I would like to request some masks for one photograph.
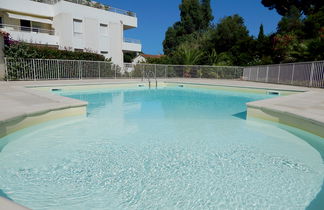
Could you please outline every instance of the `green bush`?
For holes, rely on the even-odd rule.
[[[54,48],[46,46],[36,46],[28,44],[21,42],[16,42],[5,46],[5,56],[9,58],[25,58],[48,59],[52,59],[75,60],[83,60],[100,61],[104,61],[107,59],[102,55],[90,52],[75,52],[67,50],[61,50]]]

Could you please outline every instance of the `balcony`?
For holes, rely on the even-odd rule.
[[[107,11],[116,13],[129,16],[132,17],[136,17],[136,13],[129,11],[116,8],[105,5],[98,2],[85,0],[30,0],[32,1],[49,4],[55,4],[59,2],[60,1],[65,1],[78,4],[95,8],[105,10]]]
[[[14,40],[19,41],[23,41],[29,43],[47,45],[51,45],[58,46],[59,41],[59,37],[55,36],[55,31],[53,30],[49,30],[41,28],[33,27],[25,27],[16,25],[0,24],[0,29],[9,33]]]
[[[123,45],[123,51],[134,52],[140,52],[142,51],[142,47],[141,42],[142,41],[134,39],[130,38],[124,38]]]

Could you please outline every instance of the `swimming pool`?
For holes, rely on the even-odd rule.
[[[19,131],[0,140],[1,147],[0,158],[0,194],[33,209],[210,209],[305,209],[315,198],[321,189],[324,177],[323,152],[323,139],[296,129],[263,122],[245,120],[246,110],[245,103],[275,96],[254,93],[180,87],[175,86],[156,89],[137,88],[125,89],[99,89],[83,91],[64,91],[58,94],[65,96],[88,101],[88,117],[72,118],[46,123]]]

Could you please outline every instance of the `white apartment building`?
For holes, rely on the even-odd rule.
[[[9,33],[14,40],[23,41],[29,43],[52,46],[61,49],[67,49],[77,51],[89,51],[102,54],[107,58],[111,58],[113,63],[123,66],[123,53],[128,51],[133,52],[141,52],[141,44],[139,40],[124,38],[124,31],[137,27],[137,18],[135,13],[110,7],[90,0],[0,0],[0,29]]]

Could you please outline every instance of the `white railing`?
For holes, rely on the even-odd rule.
[[[73,79],[78,79],[91,78],[95,79],[108,78],[140,78],[144,79],[147,75],[152,75],[149,77],[162,78],[176,78],[180,77],[185,78],[205,78],[228,79],[237,79],[242,76],[243,68],[239,67],[203,66],[191,66],[169,65],[147,64],[125,64],[122,69],[118,66],[105,61],[94,61],[72,60],[40,59],[23,59],[5,58],[6,70],[5,74],[6,76],[6,80],[50,80]]]
[[[315,87],[322,88],[324,87],[324,61],[318,61],[316,62],[289,63],[285,64],[269,65],[257,66],[245,67],[243,73],[243,79],[245,80],[261,82],[270,83],[283,84],[299,86]]]
[[[121,72],[126,75],[132,78],[141,77],[142,79],[147,75],[151,75],[151,78],[200,78],[223,79],[237,79],[241,78],[243,71],[243,67],[229,66],[218,66],[196,65],[177,65],[155,64],[139,64],[125,63]]]
[[[141,41],[136,39],[130,38],[124,38],[124,42],[127,43],[141,44]]]
[[[30,0],[32,1],[49,4],[55,4],[60,1],[65,1],[82,5],[91,7],[108,11],[116,13],[133,17],[136,17],[136,13],[129,11],[116,8],[102,4],[98,2],[87,0]]]
[[[30,0],[33,1],[43,3],[50,4],[54,4],[58,2],[59,1],[61,0]]]
[[[0,29],[2,29],[6,31],[17,31],[21,32],[38,33],[42,33],[51,35],[55,35],[55,30],[51,30],[35,27],[27,27],[16,25],[0,24]]]
[[[97,79],[104,78],[114,78],[121,77],[120,69],[121,68],[117,66],[105,61],[95,61],[73,60],[42,59],[21,59],[5,58],[5,76],[7,81],[12,80],[53,80],[74,79],[78,79],[93,78]]]
[[[129,11],[116,8],[102,4],[98,2],[85,0],[63,0],[65,1],[82,5],[91,7],[108,11],[116,13],[133,17],[136,17],[136,13]],[[32,1],[49,4],[55,4],[60,1],[64,1],[62,0],[30,0]]]

